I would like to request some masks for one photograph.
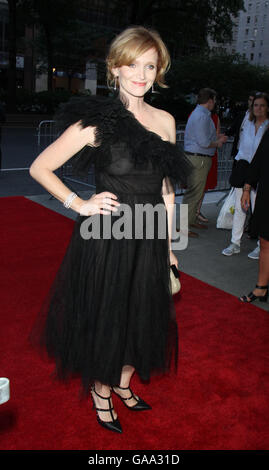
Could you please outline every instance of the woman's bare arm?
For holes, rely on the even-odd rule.
[[[56,198],[63,203],[70,194],[70,190],[57,176],[54,171],[60,167],[74,155],[87,145],[94,146],[95,142],[95,127],[90,127],[82,128],[79,123],[72,125],[54,142],[49,146],[35,159],[30,168],[30,175],[52,194]],[[109,192],[105,192],[93,196],[87,201],[77,197],[72,201],[71,208],[82,215],[91,215],[95,213],[100,213],[104,214],[108,213],[105,209],[109,211],[114,210],[114,206],[118,205],[115,200],[116,196]]]
[[[68,128],[60,137],[49,146],[35,159],[30,168],[30,175],[51,193],[55,197],[62,202],[65,201],[70,193],[70,189],[58,178],[54,171],[60,167],[70,159],[74,155],[82,149],[86,145],[94,145],[94,128],[92,127],[82,128],[78,122]],[[85,201],[84,201],[78,197],[73,201],[71,208],[78,212],[79,212],[81,206]]]
[[[178,268],[178,261],[176,257],[172,251],[171,252],[172,230],[173,217],[174,211],[175,195],[174,191],[167,192],[167,186],[169,183],[167,183],[164,178],[163,185],[163,197],[167,212],[168,228],[169,245],[170,251],[170,264],[175,264]],[[169,142],[176,144],[176,125],[173,116],[167,113],[167,129],[169,133]]]

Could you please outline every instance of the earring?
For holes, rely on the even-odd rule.
[[[152,94],[157,93],[159,92],[155,91],[154,86],[154,82],[152,85],[151,92]]]
[[[114,91],[118,90],[117,89],[117,77],[118,79],[117,75],[114,80]]]

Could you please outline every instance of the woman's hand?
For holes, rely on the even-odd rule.
[[[170,250],[170,265],[174,265],[172,264],[176,265],[176,266],[178,270],[178,261],[174,253]]]
[[[243,191],[241,199],[241,203],[242,211],[243,209],[246,213],[250,206],[250,192],[248,191]]]
[[[108,192],[103,192],[101,193],[95,194],[88,200],[82,203],[79,211],[80,215],[85,216],[89,216],[97,214],[109,215],[111,212],[115,212],[119,209],[116,208],[121,205],[117,200],[117,196],[112,193]]]

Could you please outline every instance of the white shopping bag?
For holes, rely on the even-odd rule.
[[[230,192],[229,193],[224,201],[223,205],[219,213],[217,220],[216,227],[220,229],[232,229],[234,213],[235,211],[235,188],[231,188]]]

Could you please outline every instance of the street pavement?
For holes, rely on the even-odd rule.
[[[29,128],[17,127],[14,128],[10,127],[4,127],[3,125],[2,132],[2,169],[25,168],[29,166],[35,157],[38,153],[37,136],[37,129],[34,127]]]
[[[209,218],[208,230],[194,229],[199,234],[199,238],[189,238],[187,248],[176,252],[179,262],[180,269],[184,272],[237,297],[243,294],[248,294],[255,286],[257,282],[258,268],[258,261],[249,259],[247,254],[255,248],[257,241],[252,239],[248,239],[246,234],[243,235],[240,254],[227,257],[221,254],[222,249],[230,244],[231,230],[221,230],[216,228],[216,221],[223,199],[228,192],[206,192],[201,212]],[[47,191],[31,178],[27,169],[38,153],[35,129],[25,129],[24,133],[22,129],[10,129],[6,133],[4,128],[2,149],[3,153],[3,169],[0,173],[0,197],[24,196],[48,208],[72,219],[76,219],[76,214],[71,210],[65,209],[61,203],[50,196]],[[85,189],[86,186],[71,182],[72,190],[77,191],[82,198],[87,199],[93,193],[94,188]],[[268,311],[268,303],[255,302],[256,306]],[[178,208],[182,197],[177,197]],[[199,292],[194,291],[192,295],[199,296]],[[1,229],[4,230],[4,222],[1,218],[2,225]],[[25,168],[20,170],[14,168]]]

